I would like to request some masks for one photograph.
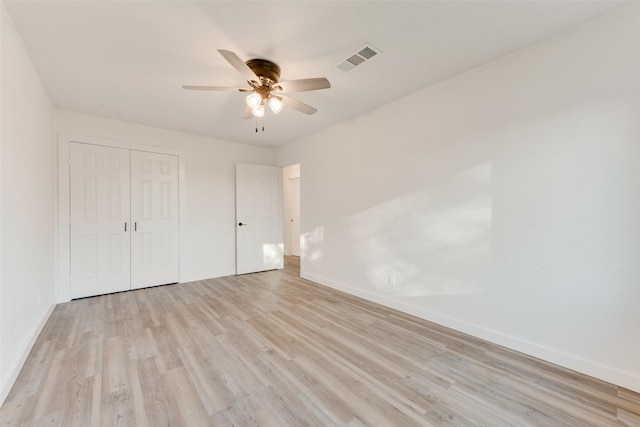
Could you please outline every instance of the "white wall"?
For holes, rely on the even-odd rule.
[[[279,149],[276,163],[284,165],[300,162],[303,170],[302,221],[304,228],[303,276],[638,391],[640,378],[640,180],[640,5],[636,4],[554,38]]]
[[[172,131],[67,111],[55,109],[53,124],[56,134],[61,132],[129,143],[181,150],[185,168],[184,174],[186,191],[186,197],[181,198],[187,205],[181,207],[182,216],[180,220],[180,281],[185,282],[235,274],[235,163],[248,163],[273,165],[273,150],[228,142]]]
[[[2,44],[1,49],[0,176],[0,403],[4,400],[39,332],[54,306],[54,160],[54,147],[51,136],[51,105],[9,14],[3,3],[0,4]]]

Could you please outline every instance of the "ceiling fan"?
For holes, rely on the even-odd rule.
[[[246,100],[247,107],[241,118],[264,117],[266,104],[276,115],[286,106],[294,110],[307,114],[314,114],[317,110],[311,106],[288,96],[288,93],[317,90],[331,88],[330,83],[325,77],[294,80],[279,82],[281,68],[275,63],[265,59],[251,59],[245,62],[238,55],[231,51],[220,49],[217,50],[247,81],[249,88],[220,87],[216,86],[181,86],[185,89],[190,90],[225,91],[235,91],[248,93]]]

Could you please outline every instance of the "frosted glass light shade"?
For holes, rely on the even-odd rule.
[[[262,99],[261,95],[255,92],[253,92],[246,97],[246,103],[249,108],[253,109],[260,105],[262,101]]]
[[[277,114],[283,110],[284,105],[282,101],[276,97],[270,97],[268,101],[268,104],[270,108],[274,114]]]
[[[264,117],[265,113],[265,109],[264,104],[258,104],[256,107],[251,110],[253,115],[256,117]]]

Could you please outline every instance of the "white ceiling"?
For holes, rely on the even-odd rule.
[[[613,1],[326,1],[72,1],[5,1],[55,107],[247,144],[275,147],[330,126],[542,40],[629,3]],[[264,132],[255,132],[255,120],[242,120],[244,95],[234,92],[197,92],[181,90],[181,85],[245,86],[243,79],[218,53],[217,49],[232,50],[245,60],[256,57],[269,59],[282,66],[281,80],[325,76],[331,81],[332,89],[294,94],[294,98],[315,106],[320,111],[310,116],[286,109],[277,117],[267,113]],[[382,54],[350,72],[340,71],[334,66],[367,42],[381,50]]]

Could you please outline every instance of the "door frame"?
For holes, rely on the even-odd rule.
[[[56,279],[55,288],[56,299],[58,303],[71,301],[70,292],[70,192],[69,163],[70,143],[74,142],[95,145],[173,155],[178,156],[178,167],[179,217],[184,219],[185,215],[184,209],[186,205],[186,187],[184,157],[183,151],[171,148],[119,141],[60,132],[58,134],[57,183],[55,204],[56,222],[55,232],[56,250],[54,255],[55,265],[55,275]],[[180,239],[180,253],[182,253],[184,239]],[[179,266],[179,275],[182,270]]]

